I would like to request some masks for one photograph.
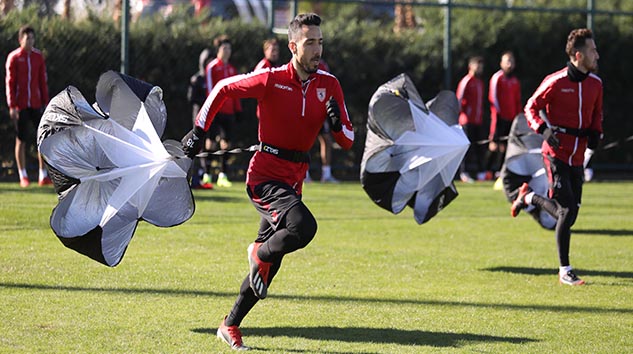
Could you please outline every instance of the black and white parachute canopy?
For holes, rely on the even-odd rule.
[[[521,112],[513,121],[510,132],[503,167],[502,165],[501,176],[503,183],[504,192],[509,202],[514,202],[518,193],[518,189],[523,183],[527,183],[534,192],[539,195],[546,196],[548,193],[549,184],[541,151],[543,140],[542,136],[532,131],[528,126],[525,116]],[[556,224],[556,219],[545,211],[531,205],[526,209],[542,227],[548,229],[554,229]]]
[[[69,86],[53,98],[44,113],[38,131],[38,147],[45,160],[60,201],[51,214],[50,226],[64,245],[108,266],[115,266],[121,261],[140,219],[161,227],[177,225],[189,219],[194,213],[194,204],[187,178],[191,160],[184,157],[179,141],[160,141],[165,127],[167,116],[160,88],[119,73],[110,71],[101,75],[96,90],[96,103],[92,107],[75,87]]]
[[[469,146],[469,142],[458,123],[459,106],[455,94],[449,91],[441,91],[427,106],[422,100],[411,79],[406,74],[401,74],[388,82],[380,86],[372,97],[369,106],[367,126],[368,130],[361,166],[361,183],[368,196],[379,206],[395,214],[399,213],[408,205],[414,209],[414,217],[418,225],[426,222],[452,201],[458,194],[452,181]]]

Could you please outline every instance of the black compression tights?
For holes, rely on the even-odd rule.
[[[532,204],[540,207],[558,220],[557,221],[555,232],[557,242],[560,266],[566,266],[570,265],[569,256],[571,233],[571,227],[575,222],[578,212],[578,208],[571,209],[563,207],[556,201],[535,194],[532,200]]]
[[[298,203],[289,210],[285,217],[285,227],[277,230],[260,248],[258,252],[258,256],[263,262],[273,262],[269,273],[268,283],[269,287],[280,267],[284,255],[290,253],[306,246],[313,238],[316,233],[317,227],[316,221],[311,213],[303,203]],[[242,283],[239,294],[234,305],[225,322],[226,326],[240,325],[242,320],[259,300],[250,287],[248,274]]]

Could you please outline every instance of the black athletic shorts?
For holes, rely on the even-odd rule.
[[[556,200],[562,206],[568,208],[572,211],[577,210],[581,204],[582,194],[582,188],[584,181],[584,173],[583,166],[570,166],[565,162],[545,154],[544,160],[550,186],[549,197]]]
[[[235,115],[229,114],[224,114],[218,113],[214,118],[209,129],[207,136],[212,140],[216,140],[217,138],[228,141],[232,141],[235,122]]]
[[[329,134],[331,130],[330,128],[329,121],[326,119],[323,124],[320,130],[319,134]]]
[[[495,133],[493,135],[492,140],[497,143],[501,142],[500,141],[500,138],[505,137],[507,138],[509,136],[512,124],[512,121],[506,120],[502,118],[498,117],[496,121]]]
[[[301,202],[301,196],[289,185],[281,182],[271,181],[252,186],[247,185],[246,189],[251,201],[263,219],[262,223],[266,222],[268,225],[262,225],[256,242],[262,242],[271,236],[280,226],[283,227],[287,213],[292,207]],[[271,227],[262,227],[269,225]]]
[[[36,109],[28,108],[19,111],[19,118],[15,124],[15,129],[16,135],[21,141],[26,142],[32,142],[36,140],[36,133],[39,126],[40,120],[42,116],[42,109]]]

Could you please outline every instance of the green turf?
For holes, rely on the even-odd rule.
[[[557,257],[553,232],[542,229],[528,216],[509,217],[509,203],[488,183],[458,184],[459,197],[429,223],[419,226],[414,222],[410,209],[394,216],[374,205],[356,182],[337,185],[308,184],[303,199],[319,221],[317,237],[307,248],[287,256],[266,300],[259,303],[242,323],[245,343],[263,351],[285,353],[633,353],[633,183],[586,183],[582,210],[572,235],[571,261],[588,285],[574,288],[557,284]],[[197,210],[194,218],[175,228],[160,228],[141,222],[122,262],[115,269],[103,266],[62,246],[47,223],[57,198],[51,188],[30,187],[24,191],[15,184],[1,183],[0,188],[0,353],[229,353],[228,347],[214,336],[218,324],[231,307],[247,269],[246,246],[254,239],[259,219],[239,182],[229,189],[195,191]]]

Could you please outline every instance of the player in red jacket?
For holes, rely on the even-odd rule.
[[[243,282],[237,299],[232,309],[219,328],[217,334],[234,349],[244,349],[239,326],[242,320],[257,302],[267,296],[268,287],[280,267],[284,255],[305,247],[314,237],[317,227],[316,220],[301,198],[303,181],[309,165],[309,152],[326,118],[331,126],[332,134],[339,145],[346,150],[351,148],[354,139],[354,135],[345,104],[342,89],[335,76],[317,69],[322,52],[323,39],[320,27],[321,19],[317,14],[300,14],[288,25],[289,47],[292,54],[291,62],[277,68],[264,69],[222,80],[214,88],[201,109],[194,129],[183,138],[183,150],[189,157],[194,156],[200,150],[202,137],[226,100],[240,98],[257,98],[260,109],[259,130],[260,148],[251,159],[247,173],[247,193],[261,217],[260,228],[256,240],[248,248],[249,274]]]
[[[500,69],[491,78],[489,84],[489,92],[488,97],[490,105],[491,118],[489,136],[490,141],[488,146],[489,152],[487,159],[487,171],[492,172],[498,172],[504,159],[507,143],[502,137],[508,137],[512,123],[516,116],[522,112],[521,93],[521,87],[518,78],[514,75],[515,63],[515,59],[514,54],[510,51],[506,51],[501,54]]]
[[[263,48],[264,58],[261,59],[255,67],[254,70],[276,67],[278,66],[279,54],[279,43],[276,37],[266,39],[263,43]]]
[[[583,179],[583,165],[585,148],[595,148],[602,136],[602,124],[603,88],[601,79],[593,72],[597,71],[599,55],[590,29],[574,29],[568,36],[566,50],[570,60],[566,67],[546,77],[529,100],[525,108],[526,117],[531,128],[544,136],[542,151],[550,185],[550,199],[534,194],[525,183],[521,186],[518,195],[511,208],[511,216],[516,216],[520,210],[530,204],[540,206],[558,219],[556,234],[560,265],[559,280],[562,284],[581,285],[585,282],[577,277],[569,262],[569,251],[572,226],[576,220],[581,202]],[[545,110],[546,120],[539,113]]]
[[[26,187],[30,184],[26,167],[26,145],[36,140],[33,132],[37,130],[42,113],[49,100],[45,59],[41,52],[34,47],[35,35],[34,29],[28,26],[24,26],[19,29],[18,38],[20,46],[9,54],[6,61],[6,96],[11,118],[14,122],[16,131],[15,150],[15,156],[19,174],[21,187]],[[47,174],[44,163],[40,154],[38,154],[39,170],[39,186],[53,184]]]
[[[483,114],[482,110],[484,95],[484,85],[481,79],[484,67],[483,58],[479,56],[470,57],[468,64],[468,73],[459,82],[456,93],[457,98],[460,103],[460,107],[459,122],[471,143],[460,172],[460,177],[463,182],[472,182],[472,176],[482,177],[483,173],[483,152],[480,145],[475,142],[485,138],[485,128],[483,124]]]
[[[213,143],[218,142],[221,150],[230,150],[235,121],[237,117],[241,114],[242,109],[240,101],[238,98],[226,100],[221,107],[212,125],[209,130],[209,136],[212,141],[206,147],[208,150],[212,148]],[[225,35],[221,35],[214,40],[214,45],[217,52],[216,57],[208,63],[205,70],[207,87],[207,94],[209,95],[217,84],[223,79],[237,75],[237,70],[229,62],[232,52],[232,45],[230,39]],[[217,180],[217,186],[222,187],[230,187],[231,183],[228,179],[227,173],[228,169],[228,155],[224,153],[221,157],[220,171]],[[201,183],[202,188],[212,183],[209,169],[203,176]]]

